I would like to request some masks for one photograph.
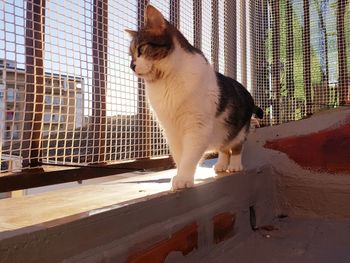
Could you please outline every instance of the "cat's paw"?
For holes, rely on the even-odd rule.
[[[227,170],[229,171],[227,172],[238,172],[243,170],[243,166],[241,162],[231,162],[229,165]]]
[[[221,163],[219,162],[214,165],[214,171],[217,173],[227,172],[226,171],[228,167],[227,163],[223,163],[223,162]]]
[[[238,172],[243,170],[243,167],[241,158],[241,154],[237,154],[239,155],[231,155],[230,160],[230,162],[228,166],[228,172]]]
[[[190,188],[194,186],[194,179],[185,177],[184,176],[180,176],[176,175],[178,176],[173,177],[172,182],[172,189],[170,190],[175,191],[180,189],[189,188]]]

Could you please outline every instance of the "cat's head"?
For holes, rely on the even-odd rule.
[[[169,24],[167,20],[165,20],[163,16],[155,7],[148,5],[145,10],[145,26],[138,31],[126,30],[132,38],[130,45],[130,54],[132,58],[130,65],[131,69],[135,72],[137,76],[146,80],[153,80],[159,78],[162,73],[159,69],[160,63],[172,53],[174,49],[174,27]]]

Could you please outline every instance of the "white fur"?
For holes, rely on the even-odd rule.
[[[153,81],[145,77],[147,97],[154,112],[164,130],[165,134],[178,169],[177,175],[172,179],[172,189],[176,190],[181,188],[192,187],[194,183],[194,174],[198,163],[203,154],[207,150],[218,150],[227,137],[227,132],[224,121],[226,114],[224,113],[218,119],[215,115],[219,98],[219,88],[217,84],[215,72],[210,64],[200,54],[185,52],[174,39],[175,43],[175,48],[171,54],[166,58],[156,62],[148,61],[144,59],[137,58],[135,62],[137,74],[144,74],[154,66],[165,72],[164,77],[160,80]],[[229,156],[222,156],[214,169],[219,171],[234,170],[242,170],[235,158],[231,157],[232,165],[229,161]],[[233,143],[243,140],[241,132]]]
[[[242,171],[243,169],[241,157],[241,153],[240,153],[236,155],[231,155],[230,158],[230,163],[227,169],[230,172],[235,172]]]
[[[227,152],[219,152],[218,160],[214,167],[215,172],[219,173],[222,172],[226,172],[228,167],[230,163],[230,154]]]
[[[142,57],[138,57],[135,61],[136,68],[135,69],[136,74],[137,74],[141,77],[146,74],[150,72],[152,67],[152,62],[148,60],[141,56]]]

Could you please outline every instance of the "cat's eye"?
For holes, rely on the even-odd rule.
[[[137,57],[139,57],[143,54],[145,49],[148,44],[145,44],[138,46],[137,51]]]
[[[140,57],[142,53],[142,49],[140,48],[143,46],[139,46],[137,49],[137,57]]]
[[[146,48],[158,49],[161,48],[169,48],[169,46],[165,44],[152,43],[150,42],[151,43],[146,43],[139,46],[138,45],[137,52],[137,56],[140,57],[144,52]]]

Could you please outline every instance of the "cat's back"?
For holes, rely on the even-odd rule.
[[[224,108],[227,104],[231,103],[238,106],[245,108],[252,109],[254,106],[254,101],[251,95],[248,91],[242,84],[237,81],[218,72],[216,72],[216,79],[217,81],[220,94],[220,101],[221,105],[219,105],[219,111],[221,106],[222,107]]]

